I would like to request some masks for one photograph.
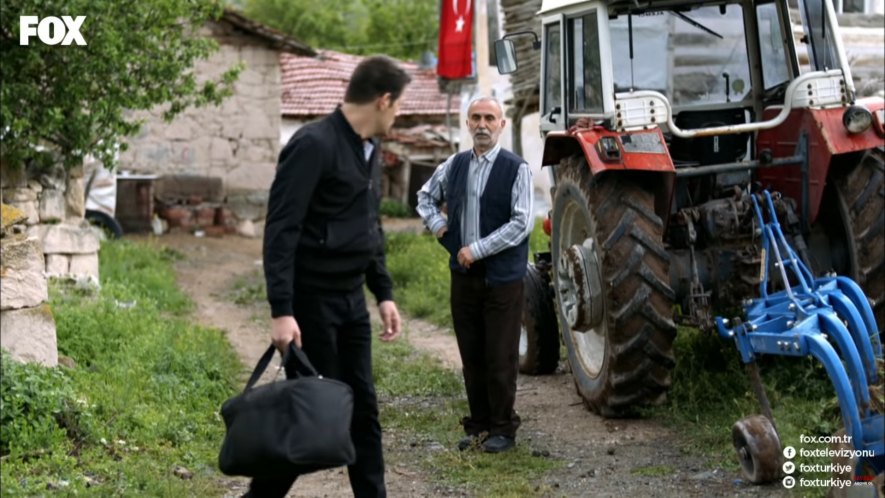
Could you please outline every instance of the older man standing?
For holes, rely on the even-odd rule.
[[[518,347],[523,301],[523,280],[528,262],[528,236],[532,228],[531,218],[533,195],[531,172],[524,159],[500,147],[498,139],[506,124],[501,104],[494,98],[482,97],[469,104],[467,124],[473,140],[473,148],[450,157],[438,167],[430,179],[419,191],[417,210],[428,228],[450,253],[451,283],[451,312],[461,358],[470,414],[462,420],[466,436],[457,444],[460,450],[481,446],[484,452],[497,453],[513,448],[520,419],[514,409],[518,368]]]

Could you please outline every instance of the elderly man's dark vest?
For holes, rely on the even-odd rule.
[[[480,215],[480,237],[485,237],[511,220],[512,190],[521,164],[525,163],[524,159],[501,148],[493,165],[479,203]],[[446,191],[448,215],[448,229],[443,242],[451,253],[450,266],[454,271],[465,272],[464,268],[457,263],[457,252],[463,245],[461,238],[461,224],[462,212],[466,207],[466,199],[468,175],[472,151],[465,151],[455,155],[449,170]],[[485,278],[489,285],[500,285],[522,279],[525,274],[528,260],[528,237],[519,244],[483,259],[486,274]]]

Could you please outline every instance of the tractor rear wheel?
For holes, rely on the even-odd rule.
[[[669,285],[669,256],[662,243],[663,223],[654,210],[654,195],[629,179],[616,176],[592,177],[583,156],[575,156],[563,161],[558,167],[552,219],[552,255],[554,267],[552,278],[557,300],[556,305],[562,337],[578,392],[589,409],[606,417],[631,415],[635,407],[662,402],[670,385],[670,371],[674,365],[673,348],[676,328],[671,318],[674,294]]]
[[[880,149],[871,149],[865,153],[856,167],[847,174],[837,179],[835,183],[835,191],[839,198],[839,209],[846,232],[850,265],[849,276],[860,285],[871,302],[880,334],[885,326],[885,152]]]

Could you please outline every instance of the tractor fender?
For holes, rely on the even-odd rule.
[[[572,132],[551,132],[546,135],[542,165],[558,165],[562,159],[567,158],[579,152],[583,153],[594,175],[613,170],[621,171],[625,170],[644,171],[675,174],[675,169],[662,133],[658,127],[647,130],[640,130],[620,133],[608,130],[601,126],[595,126],[588,128],[582,128]]]
[[[675,181],[675,168],[661,130],[657,128],[620,132],[608,130],[602,126],[572,129],[565,132],[551,132],[546,135],[542,160],[542,166],[556,167],[565,159],[581,154],[594,177],[604,173],[635,177],[636,181],[645,185],[655,194],[655,212],[667,225]]]
[[[812,223],[817,219],[824,190],[835,156],[863,151],[883,146],[882,123],[877,115],[885,106],[885,100],[878,98],[865,98],[857,101],[856,105],[865,106],[873,115],[873,125],[862,133],[850,134],[841,121],[846,108],[813,109],[807,108],[793,110],[781,126],[759,132],[757,143],[757,154],[768,153],[775,158],[801,153],[798,149],[801,137],[805,137],[807,147],[808,169],[807,173],[808,197],[803,200],[803,173],[800,166],[794,166],[759,170],[758,179],[764,185],[802,203],[807,202],[808,223]],[[780,107],[770,107],[763,112],[763,119],[769,119],[780,111]]]

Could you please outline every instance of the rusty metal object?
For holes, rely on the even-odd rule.
[[[604,306],[599,261],[593,239],[586,239],[582,245],[573,245],[564,252],[560,259],[560,268],[566,270],[567,278],[559,280],[570,288],[566,295],[575,297],[564,302],[563,310],[569,324],[573,329],[582,330],[587,330],[600,324],[604,316]]]
[[[733,445],[738,455],[744,477],[755,484],[771,482],[779,478],[781,474],[782,458],[781,443],[773,424],[765,415],[752,415],[738,420],[734,425],[732,431]]]

